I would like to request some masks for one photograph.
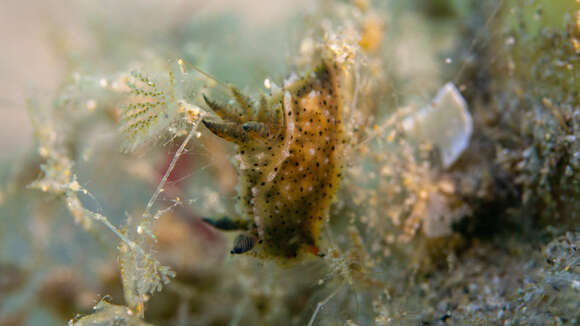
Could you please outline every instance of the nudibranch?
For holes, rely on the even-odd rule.
[[[234,243],[233,253],[246,253],[260,258],[286,261],[310,255],[320,255],[321,234],[329,216],[329,209],[340,182],[343,157],[342,151],[345,141],[343,122],[343,102],[341,93],[342,67],[332,60],[323,60],[320,65],[304,77],[287,80],[283,87],[267,98],[263,94],[256,105],[233,86],[230,90],[234,105],[221,105],[204,96],[205,102],[220,118],[204,118],[203,123],[214,134],[237,145],[238,181],[238,199],[237,208],[240,218],[203,219],[221,230],[243,230]]]

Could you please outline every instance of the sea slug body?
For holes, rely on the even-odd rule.
[[[262,97],[256,108],[236,89],[232,87],[231,91],[237,106],[222,106],[206,98],[207,105],[222,119],[207,119],[203,121],[207,128],[215,134],[236,144],[239,175],[238,186],[239,198],[237,207],[243,222],[207,221],[220,229],[219,224],[235,224],[245,231],[236,242],[244,247],[234,246],[233,253],[245,253],[265,259],[288,260],[319,253],[322,230],[327,220],[330,206],[340,181],[342,165],[342,147],[344,143],[343,118],[343,106],[341,96],[341,68],[331,60],[323,60],[321,65],[305,77],[286,82],[280,91],[268,98]]]

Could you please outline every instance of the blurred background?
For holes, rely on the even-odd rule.
[[[310,4],[306,0],[270,2],[257,0],[179,1],[128,1],[121,3],[114,1],[104,1],[97,3],[90,1],[68,1],[64,0],[26,1],[7,0],[0,3],[0,38],[4,44],[0,56],[0,104],[1,108],[0,131],[0,154],[3,158],[21,154],[32,146],[32,129],[28,121],[25,104],[28,97],[42,98],[48,101],[69,71],[69,60],[73,57],[90,56],[91,52],[104,53],[102,40],[97,39],[96,31],[123,23],[126,36],[123,42],[132,42],[134,46],[155,47],[153,39],[162,37],[171,26],[178,26],[189,20],[204,19],[203,17],[230,14],[248,29],[259,29],[288,19]],[[94,54],[90,57],[97,62],[108,60]],[[248,52],[253,47],[249,43]]]
[[[0,0],[0,277],[0,325],[177,325],[477,325],[484,324],[575,325],[580,323],[580,223],[580,2],[576,0],[426,0],[400,1],[344,0],[88,1],[28,1]],[[139,218],[199,113],[208,113],[200,97],[205,92],[223,101],[227,95],[220,83],[230,83],[252,96],[271,90],[293,74],[303,74],[320,63],[315,50],[322,45],[352,60],[352,80],[346,82],[348,108],[346,166],[325,233],[326,257],[289,267],[228,253],[235,235],[219,232],[201,222],[201,217],[235,215],[237,175],[233,146],[203,129],[196,129],[152,209],[161,219]],[[160,109],[171,122],[143,126],[129,142],[124,128],[135,121],[124,118],[131,103],[153,103],[134,89],[171,95],[173,103]],[[177,58],[212,75],[218,82],[197,73],[185,73]],[[131,249],[131,240],[144,251]]]

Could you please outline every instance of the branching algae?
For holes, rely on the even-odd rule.
[[[235,88],[230,89],[237,106],[224,106],[205,98],[207,105],[221,117],[221,121],[208,118],[203,120],[204,125],[215,134],[238,145],[236,157],[239,165],[239,189],[238,208],[242,216],[240,221],[232,221],[226,218],[216,221],[205,219],[211,224],[224,230],[239,229],[246,231],[236,239],[232,253],[247,253],[260,258],[289,259],[301,257],[307,254],[319,254],[321,231],[328,217],[329,208],[339,183],[342,165],[341,149],[344,142],[341,89],[342,68],[333,58],[325,58],[316,69],[304,77],[286,81],[284,87],[269,98],[262,96],[257,107],[253,107],[251,100],[244,96]]]

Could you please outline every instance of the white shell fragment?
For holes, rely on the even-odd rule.
[[[438,147],[440,151],[443,168],[449,168],[467,147],[473,131],[473,121],[464,99],[453,83],[450,82],[441,88],[430,105],[425,107],[403,121],[403,127],[408,134],[422,142],[428,142]]]

